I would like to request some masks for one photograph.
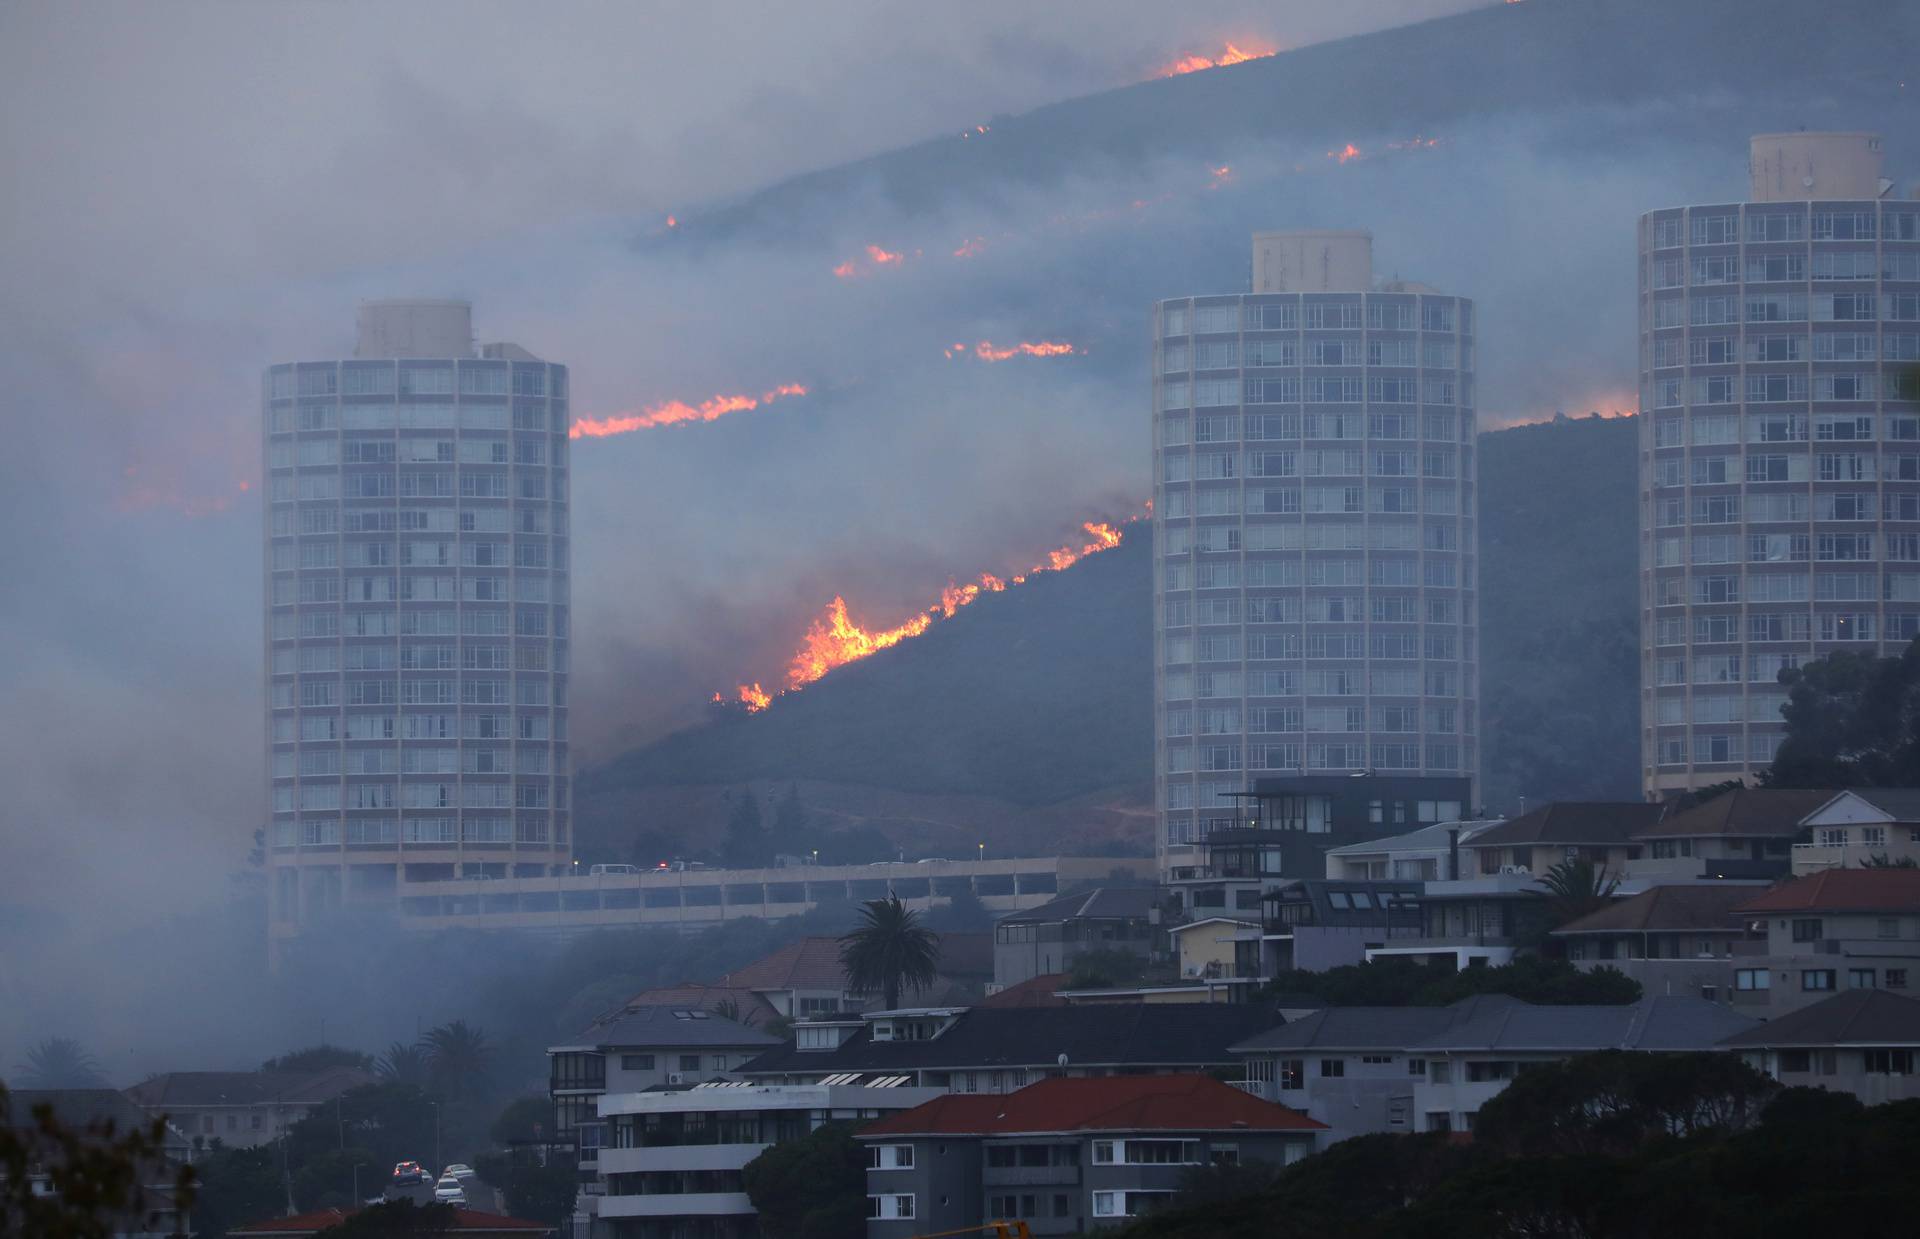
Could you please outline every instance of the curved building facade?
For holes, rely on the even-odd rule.
[[[1156,785],[1162,877],[1193,877],[1209,834],[1238,824],[1238,798],[1277,776],[1344,774],[1473,776],[1477,765],[1476,503],[1473,380],[1474,315],[1471,301],[1412,284],[1373,285],[1367,233],[1262,233],[1254,236],[1252,293],[1167,299],[1156,307],[1153,380]]]
[[[1875,135],[1797,133],[1753,138],[1750,201],[1650,211],[1639,220],[1642,774],[1649,797],[1756,774],[1769,764],[1784,732],[1780,672],[1837,649],[1894,653],[1920,632],[1920,352],[1920,203],[1890,197]]]
[[[267,842],[272,920],[288,926],[354,898],[392,901],[399,880],[544,875],[569,862],[567,371],[508,344],[474,347],[465,303],[412,301],[363,304],[353,358],[274,365],[264,373],[269,799]]]

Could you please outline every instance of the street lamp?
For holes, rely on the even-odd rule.
[[[983,841],[977,845],[980,862],[984,863],[984,853],[985,845]]]

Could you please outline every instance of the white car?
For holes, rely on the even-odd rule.
[[[467,1180],[477,1177],[476,1172],[467,1165],[458,1163],[447,1166],[443,1172],[443,1178],[452,1178],[458,1181],[463,1187]]]
[[[466,1204],[464,1189],[459,1180],[451,1176],[445,1176],[436,1183],[434,1196],[437,1203]]]

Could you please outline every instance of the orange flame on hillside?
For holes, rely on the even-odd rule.
[[[962,131],[960,135],[963,139],[967,139],[977,135],[983,135],[989,132],[992,127],[988,125],[975,125],[969,130]]]
[[[1344,164],[1354,159],[1361,157],[1361,151],[1353,143],[1349,142],[1340,150],[1327,152],[1328,158],[1334,158],[1339,164]]]
[[[1280,48],[1247,51],[1228,41],[1221,55],[1213,57],[1196,54],[1185,55],[1162,67],[1156,74],[1161,77],[1169,77],[1231,65],[1275,55]]]
[[[750,410],[782,398],[809,394],[806,387],[797,383],[781,384],[757,397],[743,394],[710,397],[696,406],[676,400],[646,407],[640,413],[620,415],[600,419],[584,418],[575,421],[568,431],[571,439],[614,436],[637,430],[695,421],[711,422],[728,413]]]
[[[865,263],[872,269],[903,264],[906,260],[906,253],[890,251],[878,245],[869,244],[864,247]],[[863,268],[861,259],[849,259],[834,267],[831,273],[843,280],[855,278],[864,274],[868,268]]]
[[[969,237],[951,253],[955,259],[964,259],[977,256],[985,250],[987,244],[986,237]]]
[[[963,343],[958,342],[942,350],[947,358],[963,357],[969,354],[989,363],[1007,360],[1016,356],[1050,357],[1076,354],[1078,350],[1071,343],[1052,341],[1025,342],[1004,346],[994,345],[991,341],[980,340],[970,349]]]
[[[948,618],[986,593],[997,593],[1024,582],[1036,572],[1065,570],[1084,558],[1120,545],[1124,535],[1121,527],[1143,518],[1137,514],[1116,525],[1103,522],[1083,522],[1086,539],[1047,552],[1043,560],[1027,571],[1008,580],[991,573],[983,573],[975,580],[961,585],[950,581],[942,590],[938,601],[895,627],[871,631],[852,620],[845,597],[837,594],[818,617],[811,623],[788,665],[786,691],[796,691],[822,678],[836,668],[925,633],[939,618]],[[737,697],[749,712],[758,712],[770,705],[771,697],[757,682],[736,687]],[[721,694],[714,694],[716,703],[724,700]]]

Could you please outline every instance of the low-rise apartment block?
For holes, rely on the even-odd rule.
[[[1726,1038],[1721,1047],[1739,1054],[1751,1065],[1787,1086],[1817,1087],[1852,1093],[1868,1106],[1920,1097],[1920,1077],[1915,1074],[1916,1056],[1920,1054],[1920,1000],[1882,990],[1862,988],[1841,993]]]
[[[1690,994],[1727,1003],[1733,992],[1736,952],[1747,950],[1762,940],[1732,909],[1756,896],[1763,888],[1756,884],[1722,882],[1656,886],[1559,927],[1551,935],[1561,943],[1567,958],[1583,970],[1609,966],[1637,980],[1647,994]]]
[[[175,1072],[158,1074],[126,1090],[126,1096],[151,1117],[162,1117],[188,1137],[210,1142],[217,1137],[227,1146],[254,1147],[277,1140],[292,1125],[349,1090],[379,1081],[372,1073],[352,1067],[334,1067],[312,1072]]]
[[[1904,993],[1920,984],[1920,869],[1876,867],[1832,869],[1783,882],[1733,907],[1731,915],[1745,920],[1764,941],[1741,946],[1745,956],[1735,961],[1734,1000],[1770,1020],[1848,990],[1881,988]]]
[[[1804,838],[1792,848],[1793,873],[1803,875],[1833,868],[1920,861],[1920,789],[1875,788],[1846,790],[1832,795],[1805,816],[1801,824]]]
[[[868,1239],[893,1239],[979,1227],[990,1221],[1022,1221],[1035,1236],[1080,1233],[1122,1223],[1169,1199],[1188,1170],[1213,1163],[1292,1163],[1312,1152],[1324,1126],[1290,1108],[1258,1099],[1209,1077],[1192,1074],[1095,1078],[1052,1078],[999,1097],[948,1095],[869,1124],[857,1136],[868,1147]]]

